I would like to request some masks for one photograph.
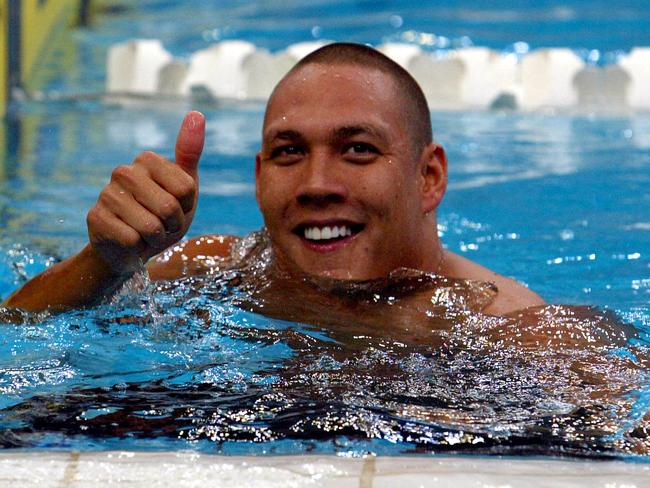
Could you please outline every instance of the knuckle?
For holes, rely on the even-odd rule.
[[[111,178],[112,181],[118,181],[131,180],[133,172],[133,167],[129,165],[119,165],[112,171]]]
[[[119,193],[117,192],[110,186],[105,187],[99,195],[96,207],[100,207],[108,209],[113,208],[116,204],[119,199],[118,197]],[[95,209],[99,212],[99,208]]]
[[[179,178],[176,188],[176,197],[184,201],[184,206],[189,202],[193,202],[196,197],[197,191],[196,183],[194,181],[189,175],[184,175],[184,178]]]
[[[141,244],[142,240],[140,236],[135,232],[129,233],[122,238],[121,246],[125,249],[135,250],[138,251],[142,246]]]
[[[94,205],[88,212],[86,218],[86,222],[89,229],[97,227],[101,222],[101,216],[99,210]]]
[[[94,208],[87,213],[87,222],[88,232],[92,240],[103,242],[110,242],[114,240],[114,236],[111,230],[111,226],[107,221],[103,212],[102,212]]]
[[[159,237],[164,235],[164,228],[161,222],[157,219],[147,219],[143,224],[143,231],[149,239],[155,239]]]
[[[163,220],[167,220],[178,216],[180,212],[180,207],[179,203],[177,199],[170,195],[165,197],[161,197],[160,208],[160,216]]]
[[[196,190],[196,184],[193,178],[184,172],[181,173],[177,181],[178,192],[183,196],[193,196]]]
[[[133,166],[138,167],[150,168],[156,165],[160,165],[167,161],[167,159],[152,151],[143,151],[135,158],[133,162]]]
[[[158,155],[152,151],[146,150],[148,151],[143,151],[138,154],[134,160],[134,164],[146,163],[147,162],[158,157]]]

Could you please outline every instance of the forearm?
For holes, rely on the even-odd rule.
[[[116,274],[102,258],[95,252],[91,246],[87,245],[77,254],[53,266],[30,280],[2,303],[2,307],[17,308],[31,312],[48,310],[58,311],[90,304],[95,302],[103,297],[129,278],[129,275]]]
[[[31,280],[7,299],[0,306],[32,312],[48,310],[57,311],[92,304],[114,290],[130,277],[141,263],[177,242],[185,235],[194,215],[198,193],[198,162],[203,146],[205,131],[205,119],[199,112],[189,112],[181,125],[175,148],[176,164],[154,153],[146,151],[137,156],[131,165],[120,165],[111,174],[111,180],[100,193],[97,203],[87,213],[89,244],[77,254],[53,266]]]

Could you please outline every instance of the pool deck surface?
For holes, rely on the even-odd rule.
[[[314,487],[359,488],[432,487],[449,486],[454,488],[477,487],[562,487],[642,488],[650,486],[650,464],[618,461],[575,461],[532,459],[447,457],[379,457],[351,458],[332,456],[290,456],[232,457],[186,452],[36,452],[6,451],[0,458],[0,487],[42,487],[73,488],[107,486],[132,487],[232,487],[271,488]]]

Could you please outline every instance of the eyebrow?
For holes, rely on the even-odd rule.
[[[304,138],[301,133],[297,131],[293,130],[279,130],[273,132],[269,138],[270,142],[277,139],[284,140],[299,140]]]
[[[330,135],[331,140],[338,140],[345,139],[362,134],[367,134],[374,137],[386,140],[386,136],[383,131],[371,125],[363,124],[358,124],[356,125],[344,126],[333,129]]]
[[[329,137],[331,141],[337,141],[363,134],[367,134],[371,136],[385,140],[387,139],[385,132],[371,125],[365,124],[357,124],[353,125],[337,127],[331,130]],[[303,140],[304,136],[298,131],[289,129],[287,130],[279,130],[272,132],[268,140],[270,142],[277,140],[286,140],[290,141]]]

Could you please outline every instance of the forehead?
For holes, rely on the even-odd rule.
[[[387,74],[375,68],[370,68],[358,65],[342,64],[333,65],[309,64],[293,72],[280,82],[269,101],[264,121],[264,137],[277,130],[300,127],[327,130],[346,125],[374,125],[381,129],[402,137],[406,134],[406,115],[394,80]]]

